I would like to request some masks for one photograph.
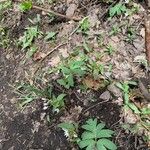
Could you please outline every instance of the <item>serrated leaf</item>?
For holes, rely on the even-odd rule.
[[[99,123],[97,126],[96,131],[97,129],[97,133],[98,132],[105,127],[105,123]]]
[[[67,85],[66,84],[65,80],[61,79],[58,79],[57,82],[58,83],[63,86]]]
[[[103,145],[104,147],[109,149],[112,150],[116,150],[117,148],[117,146],[111,141],[107,139],[101,139],[99,140],[98,140],[97,144],[99,145]]]
[[[67,79],[69,86],[73,87],[74,85],[73,75],[71,73],[67,78]]]
[[[86,124],[87,125],[82,125],[82,128],[88,131],[89,131],[93,132],[94,128],[93,130],[93,126]]]
[[[91,139],[89,140],[84,140],[79,142],[79,146],[80,148],[84,148],[88,146],[89,145],[95,145],[95,141]]]
[[[97,133],[97,138],[101,138],[112,137],[112,133],[113,135],[114,131],[108,129],[104,129],[98,132]]]
[[[82,137],[83,140],[92,139],[97,138],[95,137],[96,135],[91,132],[85,132],[87,131],[83,132],[81,137]]]
[[[97,146],[96,144],[97,150],[107,150],[101,143],[97,142]]]
[[[95,130],[96,130],[97,123],[97,119],[95,118],[94,120],[92,119],[87,120],[86,123],[92,126],[94,131]]]

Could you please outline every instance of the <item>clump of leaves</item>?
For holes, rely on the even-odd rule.
[[[81,137],[81,141],[78,142],[79,147],[82,149],[86,148],[86,150],[108,150],[106,149],[112,150],[116,150],[117,148],[117,147],[110,139],[114,133],[114,131],[107,129],[103,128],[105,127],[105,123],[99,123],[98,124],[97,119],[91,119],[87,120],[85,125],[84,125],[81,127],[85,130],[82,134]]]
[[[21,2],[21,4],[19,6],[20,10],[24,12],[25,11],[27,11],[31,9],[32,7],[32,1],[30,0],[26,1]]]
[[[110,17],[114,17],[116,15],[120,15],[124,13],[126,13],[127,9],[125,5],[121,3],[119,3],[109,9],[109,13]]]
[[[61,65],[59,69],[62,74],[62,79],[58,79],[57,82],[61,85],[68,89],[71,87],[74,87],[75,81],[74,82],[76,76],[77,77],[82,77],[86,74],[86,70],[87,68],[85,62],[82,60],[77,60],[71,59],[73,60],[70,60],[66,63],[62,65]]]
[[[112,55],[115,50],[114,49],[112,45],[108,44],[106,48],[106,51],[104,52],[106,52],[110,55]]]
[[[62,128],[62,130],[63,130],[65,135],[68,139],[68,140],[72,142],[76,142],[78,139],[77,131],[78,125],[74,123],[63,122],[65,123],[61,123],[57,126],[60,128]]]
[[[51,106],[53,107],[53,111],[56,112],[54,111],[59,112],[61,108],[63,108],[65,105],[64,100],[64,96],[65,98],[66,94],[61,94],[56,97],[55,95],[52,95],[52,98],[49,99],[48,102],[50,105]]]
[[[34,26],[26,28],[26,31],[25,31],[23,36],[19,38],[19,45],[21,45],[22,49],[22,50],[26,49],[26,48],[31,46],[33,41],[38,35],[40,32],[38,31],[38,27],[37,26]]]

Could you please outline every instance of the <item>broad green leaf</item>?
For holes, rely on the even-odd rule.
[[[117,148],[117,146],[111,141],[107,139],[102,139],[98,140],[97,144],[100,145],[102,145],[107,148],[111,150],[116,150]]]
[[[101,131],[97,132],[97,138],[101,138],[112,137],[112,135],[114,132],[114,131],[107,129],[102,129]]]
[[[95,143],[91,143],[87,146],[86,150],[94,150],[95,148]]]
[[[65,75],[67,75],[71,73],[70,69],[68,69],[68,68],[63,66],[62,68],[61,66],[62,73]]]
[[[94,130],[95,129],[96,129],[97,125],[97,121],[96,117],[93,121],[93,119],[89,119],[85,122],[88,124],[92,126]]]
[[[88,139],[92,139],[96,138],[96,135],[91,132],[85,132],[87,131],[83,132],[81,137],[83,137],[81,138],[85,140]]]
[[[88,146],[89,145],[94,145],[95,143],[96,142],[92,139],[88,139],[90,140],[83,140],[79,142],[79,146],[80,148],[84,148]]]
[[[116,86],[122,90],[124,91],[124,89],[121,83],[116,83]]]

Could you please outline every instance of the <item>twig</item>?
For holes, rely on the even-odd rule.
[[[34,72],[34,76],[36,72],[42,67],[42,62],[51,54],[60,47],[68,43],[66,42],[64,43],[62,43],[57,46],[47,53],[39,62],[40,63],[41,63],[40,67],[39,65],[38,67]]]
[[[145,18],[145,45],[146,53],[148,64],[149,66],[150,62],[150,15],[146,15]]]
[[[104,100],[106,101],[102,101],[97,103],[96,104],[89,107],[83,111],[83,114],[90,110],[91,109],[95,107],[96,107],[96,106],[109,101],[110,100]]]
[[[65,15],[61,14],[50,9],[46,9],[42,7],[34,5],[32,5],[32,8],[37,9],[43,11],[47,13],[50,13],[57,16],[62,17],[60,18],[65,18],[71,20],[80,21],[81,19],[82,18],[73,17],[69,17]],[[23,1],[18,0],[14,0],[12,1],[21,3]]]

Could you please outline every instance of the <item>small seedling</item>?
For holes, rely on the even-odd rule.
[[[130,26],[127,30],[127,36],[126,41],[130,43],[133,42],[134,38],[135,40],[136,34],[135,30],[131,27]]]
[[[109,13],[110,17],[114,17],[116,15],[120,15],[124,13],[126,13],[127,9],[125,5],[121,3],[117,3],[117,4],[109,9]]]
[[[37,47],[33,45],[32,48],[31,46],[29,50],[28,48],[27,54],[27,58],[29,58],[33,56],[37,51]]]
[[[99,123],[98,124],[97,119],[88,119],[90,120],[86,121],[86,124],[81,127],[85,130],[82,134],[81,137],[81,141],[78,142],[78,144],[81,149],[85,149],[86,147],[86,150],[108,150],[106,149],[112,150],[116,150],[117,148],[117,147],[110,139],[114,133],[114,131],[107,129],[103,128],[105,127],[105,123]]]
[[[50,105],[51,106],[53,107],[53,111],[55,112],[59,112],[61,108],[63,108],[65,106],[64,101],[64,97],[67,95],[65,94],[61,94],[56,97],[55,95],[52,95],[52,97],[48,102]]]
[[[117,25],[114,25],[111,30],[109,34],[111,37],[111,35],[115,35],[119,33],[121,30]]]
[[[104,52],[106,52],[110,55],[112,55],[115,50],[114,49],[112,46],[113,45],[108,44],[106,48],[106,51]]]
[[[30,10],[32,7],[32,1],[30,0],[29,1],[25,1],[21,2],[21,4],[19,6],[20,10],[24,12]]]
[[[87,69],[85,62],[81,60],[77,61],[78,60],[69,60],[67,63],[61,66],[60,67],[59,69],[63,76],[63,78],[62,79],[58,79],[57,82],[61,85],[68,89],[71,87],[74,87],[75,81],[74,82],[75,77],[83,77],[86,73],[86,67]]]
[[[25,31],[23,36],[19,38],[19,40],[18,44],[21,45],[22,49],[23,50],[24,50],[32,45],[33,40],[37,37],[40,32],[38,31],[38,27],[37,26],[34,26],[26,28],[26,31]]]
[[[87,34],[85,33],[89,30],[90,26],[90,23],[88,19],[88,17],[86,17],[82,19],[79,24],[79,30],[78,28],[77,32],[81,32],[85,34]]]

